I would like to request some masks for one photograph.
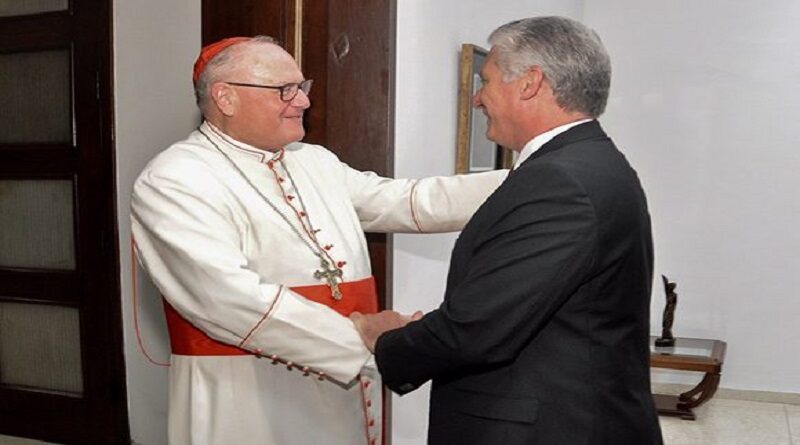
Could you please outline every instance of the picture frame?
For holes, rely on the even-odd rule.
[[[474,44],[464,43],[461,48],[459,71],[458,110],[458,123],[456,163],[456,173],[460,174],[480,172],[503,168],[511,168],[513,161],[513,152],[503,148],[487,138],[486,133],[488,126],[486,116],[480,111],[472,108],[472,100],[481,86],[480,71],[488,56],[488,51]]]

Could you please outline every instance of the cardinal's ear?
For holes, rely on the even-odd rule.
[[[221,113],[226,116],[231,116],[235,114],[239,101],[238,95],[235,89],[229,84],[222,82],[218,82],[213,84],[210,91],[210,95],[212,100]]]

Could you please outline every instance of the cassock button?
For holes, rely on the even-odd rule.
[[[372,405],[372,404],[371,400],[367,400],[366,402],[366,406],[369,407],[373,406]]]
[[[337,262],[337,267],[340,268],[341,268],[347,264],[347,262],[345,261],[341,261]]]
[[[368,388],[370,386],[370,382],[369,380],[365,380],[363,383],[363,387],[366,388]]]
[[[375,422],[374,419],[370,419],[368,423],[368,424],[370,427],[374,426]]]

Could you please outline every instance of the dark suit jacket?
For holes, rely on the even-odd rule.
[[[443,305],[419,321],[381,335],[376,345],[376,359],[385,384],[397,393],[407,393],[432,378],[429,443],[450,445],[577,444],[657,444],[663,442],[650,392],[648,335],[653,254],[650,222],[645,197],[635,172],[595,120],[576,126],[557,136],[533,154],[486,201],[463,230],[454,247]]]

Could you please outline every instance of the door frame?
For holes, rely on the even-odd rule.
[[[113,135],[112,0],[70,0],[68,9],[64,11],[0,18],[0,54],[56,48],[70,48],[72,65],[72,105],[74,136],[71,144],[0,144],[0,179],[69,179],[73,181],[74,239],[76,262],[75,271],[62,271],[18,268],[0,268],[0,301],[57,305],[78,308],[83,389],[81,396],[66,395],[0,385],[0,433],[61,443],[100,444],[130,444],[128,420],[121,306],[119,251],[117,243],[116,180]]]

